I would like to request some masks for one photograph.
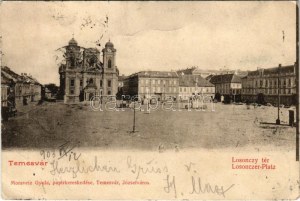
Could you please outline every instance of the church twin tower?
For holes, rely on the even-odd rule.
[[[102,49],[103,57],[101,62],[100,59],[100,51],[96,48],[86,48],[80,47],[73,37],[69,42],[69,44],[65,47],[66,51],[64,55],[66,62],[59,67],[60,81],[60,97],[63,98],[65,103],[74,103],[82,101],[88,101],[97,96],[107,97],[112,95],[115,96],[118,90],[118,78],[119,72],[115,64],[116,49],[115,49],[113,44],[110,41],[105,44],[105,48]]]

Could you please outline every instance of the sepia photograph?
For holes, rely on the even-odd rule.
[[[0,6],[1,105],[2,199],[151,199],[192,199],[196,200],[211,199],[219,200],[234,199],[297,199],[300,195],[299,159],[299,58],[298,5],[296,1],[179,1],[141,2],[87,1],[15,2],[1,1]]]

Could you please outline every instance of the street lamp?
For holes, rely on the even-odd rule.
[[[163,97],[165,101],[166,99],[166,95],[165,88],[165,84],[163,84]],[[163,82],[165,81],[164,79]]]
[[[235,104],[235,101],[236,89],[233,89],[233,92],[234,102]]]
[[[134,112],[133,115],[133,132],[132,130],[133,133],[136,132],[135,128],[136,120],[136,116],[135,112],[136,114],[135,107],[135,102],[136,102],[134,98],[134,104],[133,108]]]
[[[278,106],[278,118],[276,120],[276,124],[279,125],[280,125],[280,84],[279,86],[280,78],[280,72],[281,64],[279,64],[278,69],[277,84],[277,91],[278,99],[277,97],[278,103],[277,102]]]

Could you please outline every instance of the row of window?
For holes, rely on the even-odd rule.
[[[192,93],[196,91],[196,88],[194,87],[180,87],[180,92],[188,92]],[[210,88],[198,88],[197,91],[206,93],[207,92],[215,93],[213,92],[215,91],[213,87],[208,87]]]
[[[255,82],[255,86],[259,86],[261,87],[265,86],[266,87],[275,85],[274,86],[278,85],[277,84],[277,79],[273,79],[275,80],[256,80]],[[292,81],[290,77],[289,79],[283,79],[279,80],[279,85],[290,86],[292,85]]]
[[[159,87],[152,87],[152,90],[151,92],[154,93],[170,93],[174,92],[175,93],[177,92],[176,87],[165,87],[167,88]],[[149,89],[151,89],[150,87],[140,87],[140,92],[143,93],[150,93]]]
[[[241,84],[239,83],[231,83],[231,87],[234,88],[241,88]]]
[[[248,85],[248,86],[243,87],[243,89],[277,89],[278,87],[277,85],[273,86],[265,87],[267,86],[263,87],[265,86],[261,87],[259,86],[257,87],[253,87]],[[292,86],[280,85],[279,88],[283,89],[294,88],[296,87],[294,86],[293,88]]]
[[[74,89],[70,89],[70,94],[73,95],[74,93]],[[111,91],[109,89],[108,91],[108,95],[111,95]],[[100,95],[102,95],[102,91],[101,90]]]
[[[228,94],[230,90],[228,89],[220,89],[215,91],[217,92],[215,93]]]
[[[244,93],[255,94],[260,93],[271,94],[275,95],[278,94],[278,90],[276,89],[266,89],[262,90],[248,89],[243,89],[242,92]],[[287,89],[280,89],[280,94],[291,94],[292,92],[293,91],[289,88]]]
[[[230,85],[228,84],[222,85],[224,84],[220,85],[216,85],[216,88],[219,89],[229,89],[230,87]]]
[[[70,79],[70,87],[75,87],[75,79]],[[111,87],[112,83],[112,82],[111,80],[107,80],[107,86],[110,87]],[[94,79],[92,78],[91,77],[88,81],[88,83],[92,84],[94,83]],[[83,81],[81,78],[80,83],[80,87],[84,86],[83,85]],[[103,82],[104,81],[100,80],[100,87],[103,87]]]
[[[162,80],[156,79],[158,80],[152,79],[141,79],[140,82],[142,85],[145,84],[146,84],[146,85],[150,83],[152,84],[156,84],[160,85],[161,84],[166,85],[164,84],[172,85],[176,85],[177,81],[175,80]]]
[[[240,94],[241,93],[241,89],[237,89],[227,90],[220,89],[222,90],[218,90],[217,93],[226,94]]]
[[[35,85],[29,84],[31,85],[24,84],[23,85],[19,85],[18,89],[16,91],[17,94],[21,94],[38,92],[40,90],[40,86],[39,85]]]

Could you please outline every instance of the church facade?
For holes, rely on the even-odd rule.
[[[69,42],[67,46],[65,46],[66,50],[64,55],[66,62],[59,67],[60,85],[59,96],[63,98],[65,103],[75,103],[85,101],[89,101],[96,96],[104,97],[115,96],[118,90],[118,79],[119,71],[115,64],[116,50],[110,41],[105,44],[105,48],[102,49],[102,62],[100,56],[100,51],[95,48],[84,48],[79,46],[76,40],[73,37]]]

